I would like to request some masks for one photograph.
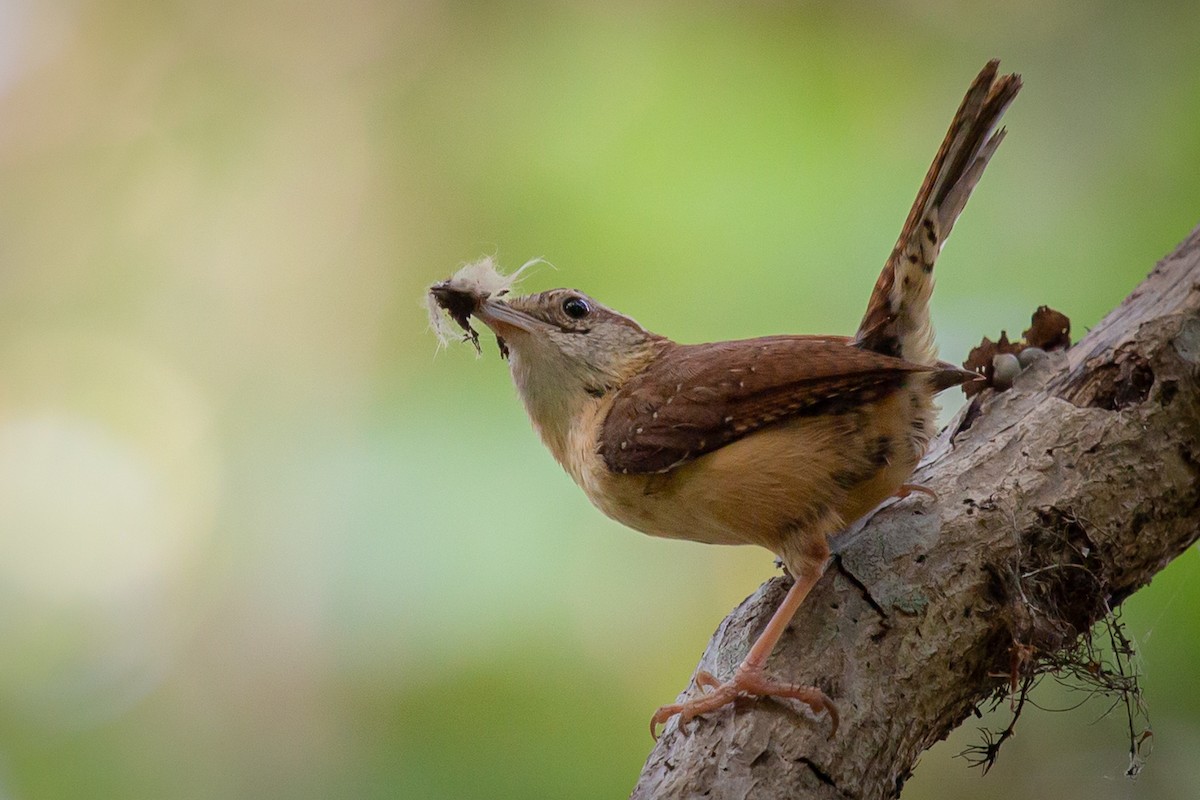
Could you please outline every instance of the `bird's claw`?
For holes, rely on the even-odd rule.
[[[899,499],[903,499],[914,493],[918,493],[926,495],[936,501],[938,497],[937,493],[928,487],[916,484],[904,484],[899,487],[894,496]]]
[[[695,678],[696,686],[710,690],[698,697],[685,702],[660,707],[651,718],[650,727],[652,736],[657,740],[657,728],[678,713],[680,728],[695,717],[724,707],[741,695],[757,697],[784,697],[798,700],[808,706],[814,714],[828,713],[832,726],[829,738],[833,738],[838,728],[839,718],[837,708],[824,692],[813,686],[777,682],[767,678],[758,668],[748,668],[742,665],[735,673],[731,680],[721,683],[707,671],[698,671]]]

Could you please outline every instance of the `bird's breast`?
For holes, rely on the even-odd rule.
[[[569,436],[563,465],[595,506],[608,516],[632,528],[654,536],[720,544],[759,544],[781,555],[789,550],[789,541],[807,535],[829,535],[857,519],[896,492],[910,476],[928,442],[934,409],[931,392],[919,381],[887,398],[846,413],[799,417],[763,429],[667,471],[650,474],[618,474],[609,469],[598,452],[597,435],[609,406],[598,401],[581,416]]]

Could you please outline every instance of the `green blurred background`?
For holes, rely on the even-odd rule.
[[[650,746],[647,716],[681,690],[716,623],[774,570],[767,553],[649,540],[595,513],[533,436],[491,342],[482,361],[458,345],[438,353],[419,304],[426,285],[488,252],[510,268],[538,255],[550,260],[525,286],[573,285],[685,342],[783,332],[850,333],[963,89],[989,56],[1026,77],[1005,142],[941,260],[934,308],[943,356],[958,361],[982,334],[1020,330],[1038,303],[1064,310],[1084,332],[1200,220],[1200,15],[1193,4],[698,3],[194,2],[0,1],[0,797],[609,798],[626,795]],[[1124,718],[1099,702],[1070,713],[1029,712],[986,779],[953,755],[980,738],[971,725],[925,755],[904,797],[1195,798],[1200,781],[1200,706],[1196,678],[1200,558],[1193,548],[1127,604],[1125,619],[1139,646],[1156,747],[1144,776],[1127,782]],[[1036,698],[1051,707],[1075,698],[1047,684]]]

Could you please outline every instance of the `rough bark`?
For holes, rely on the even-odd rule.
[[[1010,682],[1030,674],[1090,634],[1091,627],[1200,537],[1200,233],[1199,227],[1118,306],[1068,352],[1044,359],[1020,375],[1011,391],[983,391],[947,428],[914,479],[940,495],[936,502],[915,494],[886,508],[839,544],[841,565],[830,570],[806,602],[768,664],[772,674],[819,685],[840,707],[841,727],[831,740],[828,720],[812,718],[787,701],[751,700],[692,722],[685,733],[672,720],[646,762],[633,798],[896,798],[919,756]],[[783,577],[765,583],[721,624],[698,665],[722,679],[730,675],[779,602],[788,584]]]

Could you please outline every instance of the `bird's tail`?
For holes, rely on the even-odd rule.
[[[1017,74],[997,76],[999,60],[991,60],[969,87],[918,193],[895,248],[879,276],[854,341],[857,346],[920,364],[936,364],[937,354],[928,306],[933,286],[933,267],[941,248],[990,159],[1004,137],[1005,129],[995,130],[998,121],[1023,84]]]

